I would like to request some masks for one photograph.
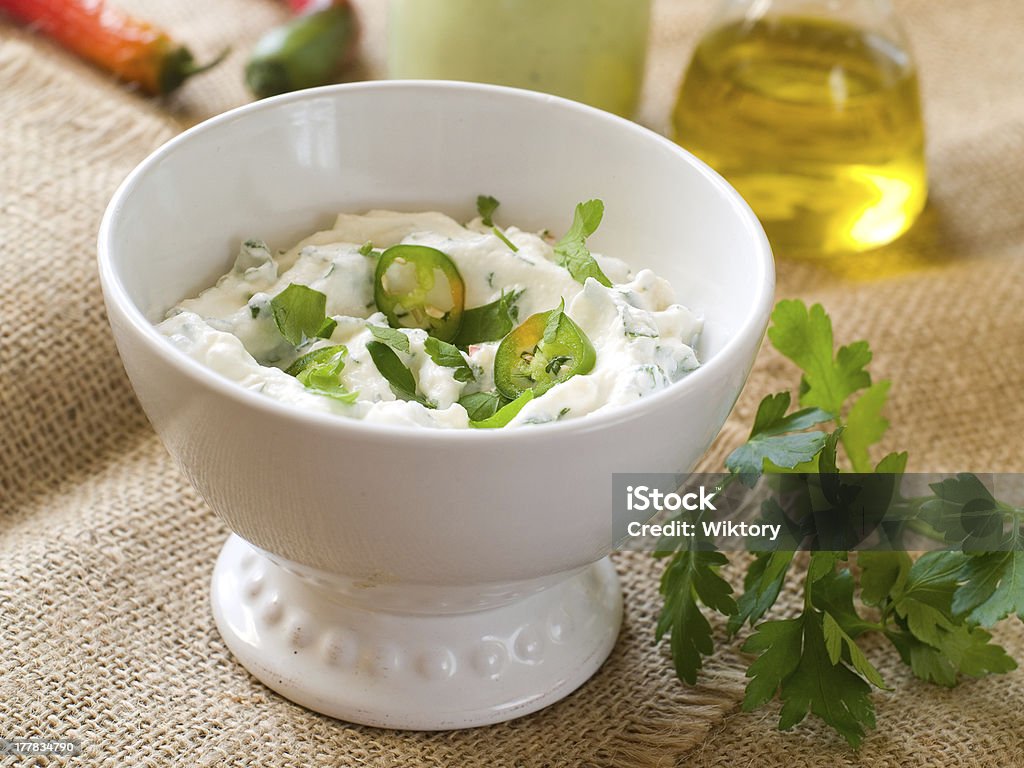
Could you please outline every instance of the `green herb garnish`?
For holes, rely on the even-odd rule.
[[[510,402],[495,392],[477,392],[462,396],[457,402],[465,408],[471,422],[481,422],[495,415],[502,406]]]
[[[433,337],[429,337],[425,340],[424,349],[428,355],[437,365],[454,369],[453,377],[458,381],[465,383],[475,379],[472,369],[463,355],[457,347]]]
[[[463,316],[462,324],[454,342],[456,346],[464,349],[473,344],[500,340],[515,328],[518,317],[516,302],[522,294],[521,290],[503,294],[496,300],[488,304],[466,310]]]
[[[984,629],[1013,614],[1024,621],[1024,511],[995,500],[974,475],[964,474],[931,486],[931,495],[912,499],[897,498],[892,504],[906,512],[938,506],[971,523],[965,530],[937,532],[962,543],[964,551],[929,552],[915,561],[902,551],[815,551],[809,555],[806,571],[796,574],[794,552],[758,552],[748,567],[738,601],[719,572],[730,560],[709,541],[694,537],[675,550],[655,553],[670,558],[660,583],[664,604],[656,632],[657,640],[669,635],[674,666],[679,679],[695,683],[703,658],[714,651],[714,634],[704,608],[728,617],[727,634],[732,636],[749,623],[754,630],[742,649],[757,656],[749,668],[744,710],[754,709],[777,697],[782,701],[779,728],[790,729],[812,712],[856,747],[876,722],[870,689],[885,687],[882,677],[862,652],[859,639],[870,632],[885,636],[918,678],[943,685],[954,686],[962,675],[976,676],[1013,670],[1017,665]],[[907,453],[890,453],[875,464],[869,456],[890,425],[882,414],[890,386],[888,380],[873,383],[867,369],[872,357],[868,342],[860,341],[835,349],[831,320],[819,304],[808,309],[801,301],[782,301],[776,306],[768,336],[774,346],[800,368],[798,410],[790,411],[791,393],[770,394],[761,401],[749,439],[725,460],[730,473],[724,486],[737,479],[748,482],[764,473],[791,471],[816,473],[838,487],[841,463],[858,473],[903,473],[907,462]],[[805,599],[800,613],[792,618],[761,620],[773,607],[790,576],[800,581]],[[873,609],[864,619],[853,602],[859,585],[861,602]],[[984,551],[994,535],[1001,551]],[[1002,533],[1005,520],[1012,521],[1010,533]]]
[[[592,277],[606,287],[611,287],[612,283],[603,272],[586,246],[586,239],[596,231],[602,221],[604,213],[604,203],[600,200],[590,200],[576,206],[573,223],[568,232],[554,246],[556,263],[566,268],[577,282],[584,283],[588,277]]]
[[[534,393],[530,390],[526,390],[514,400],[506,404],[499,409],[492,415],[482,420],[478,421],[470,420],[470,427],[480,429],[501,428],[507,425],[522,409],[526,404],[534,398]]]
[[[329,338],[338,324],[334,319],[326,316],[326,297],[323,293],[304,285],[292,283],[271,299],[270,304],[274,321],[281,335],[291,344],[297,347],[315,338]]]
[[[346,390],[340,379],[340,375],[344,367],[348,351],[344,345],[335,345],[321,348],[308,353],[297,359],[284,372],[294,377],[312,392],[335,399],[348,404],[354,403],[358,397],[358,392],[351,392]]]
[[[410,349],[409,337],[404,333],[396,329],[368,324],[367,328],[376,341],[383,343],[397,351],[409,353]]]
[[[510,248],[514,252],[518,252],[518,247],[510,241],[500,228],[494,225],[493,216],[500,204],[498,200],[491,196],[486,196],[482,195],[477,197],[477,209],[482,221],[484,225],[492,228],[492,232]]]
[[[367,343],[367,350],[379,372],[388,382],[393,392],[399,399],[413,401],[430,408],[434,406],[417,392],[415,379],[411,371],[401,360],[393,349],[386,344],[379,341],[372,341]]]

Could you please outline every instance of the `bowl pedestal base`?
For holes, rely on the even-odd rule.
[[[582,685],[602,664],[615,643],[622,617],[622,598],[615,570],[607,557],[542,590],[497,607],[465,613],[390,613],[372,609],[372,602],[354,603],[345,595],[302,578],[272,562],[264,553],[232,534],[219,554],[212,581],[212,605],[217,626],[226,644],[241,664],[264,684],[300,705],[342,720],[378,727],[424,730],[440,730],[479,726],[513,719],[552,704]]]

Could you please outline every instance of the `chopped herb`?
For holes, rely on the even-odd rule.
[[[383,343],[397,351],[408,353],[410,352],[409,336],[396,329],[368,324],[367,328],[371,333],[376,341]]]
[[[493,224],[493,216],[500,204],[498,200],[491,196],[484,196],[482,195],[477,197],[477,209],[482,221],[484,225],[492,228],[492,233],[505,243],[513,252],[518,252],[519,249],[507,238],[500,228]]]
[[[457,402],[466,409],[471,422],[481,422],[496,414],[502,406],[510,402],[495,392],[479,392],[465,395]]]
[[[417,402],[426,407],[433,407],[427,400],[417,393],[415,379],[411,371],[401,360],[393,349],[386,344],[378,341],[372,341],[367,344],[367,350],[379,372],[388,382],[393,392],[399,399]]]
[[[373,242],[368,240],[360,247],[358,251],[361,255],[366,256],[372,256],[374,249]]]
[[[526,390],[514,400],[503,406],[489,417],[480,421],[470,421],[470,427],[479,429],[500,428],[506,426],[534,396],[533,390]]]
[[[285,372],[294,377],[310,391],[349,404],[354,403],[358,397],[358,392],[351,392],[346,390],[340,379],[340,374],[344,367],[348,351],[344,345],[335,345],[321,348],[308,353],[297,359]]]
[[[522,294],[521,290],[504,294],[496,300],[486,305],[469,309],[465,311],[459,332],[453,343],[457,346],[464,349],[473,344],[500,340],[515,328],[518,317],[518,309],[515,303]]]
[[[544,329],[542,339],[545,344],[554,344],[560,326],[564,317],[564,308],[565,302],[563,297],[558,307],[549,314]]]
[[[249,307],[252,319],[254,319],[258,317],[260,313],[260,307],[257,305],[250,305]]]
[[[474,380],[474,374],[466,359],[457,347],[433,337],[428,337],[424,344],[424,348],[428,355],[437,365],[454,369],[453,375],[456,380],[464,383]]]
[[[280,333],[288,342],[297,347],[314,338],[329,338],[338,324],[334,319],[326,316],[326,295],[304,285],[293,283],[271,299],[270,304],[274,320]]]
[[[477,197],[477,209],[482,221],[485,226],[493,226],[493,214],[500,205],[499,201],[491,196],[481,195]]]
[[[586,239],[596,231],[602,220],[605,206],[601,200],[591,200],[576,206],[573,223],[570,229],[554,247],[556,262],[567,269],[577,282],[584,283],[588,277],[592,277],[606,287],[611,287],[612,283],[603,272],[586,246]]]

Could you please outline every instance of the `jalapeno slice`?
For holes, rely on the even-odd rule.
[[[379,259],[375,274],[374,297],[377,308],[385,314],[391,326],[395,328],[418,328],[426,330],[430,335],[444,341],[452,341],[459,332],[464,311],[465,285],[454,262],[444,253],[431,247],[414,245],[396,245],[384,251]]]
[[[580,327],[559,308],[533,315],[504,338],[495,354],[494,377],[498,391],[507,398],[514,399],[529,389],[538,397],[555,385],[575,375],[590,373],[596,361],[596,353],[592,344]]]

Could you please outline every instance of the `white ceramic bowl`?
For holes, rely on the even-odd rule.
[[[620,615],[618,590],[606,556],[611,542],[613,472],[687,472],[718,433],[744,382],[768,321],[774,286],[773,261],[762,229],[744,202],[720,177],[678,146],[626,120],[555,97],[489,86],[433,82],[382,82],[308,90],[252,104],[214,118],[170,141],[137,167],[113,197],[99,232],[99,267],[110,320],[126,369],[153,426],[195,487],[238,536],[227,543],[214,576],[213,601],[219,627],[233,652],[257,677],[299,702],[338,717],[376,725],[438,729],[498,721],[538,708],[570,692],[599,666],[614,642]],[[503,219],[527,228],[564,229],[576,202],[597,197],[606,203],[606,217],[591,246],[657,272],[675,284],[679,300],[707,318],[698,351],[703,366],[669,389],[617,410],[531,429],[451,431],[375,425],[295,409],[230,383],[179,352],[152,327],[170,306],[211,284],[228,269],[240,240],[259,236],[280,249],[332,221],[334,214],[374,208],[440,210],[468,220],[478,193],[501,199]]]

